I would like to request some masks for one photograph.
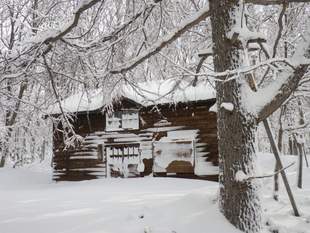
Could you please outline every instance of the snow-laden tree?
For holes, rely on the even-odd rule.
[[[35,91],[37,98],[49,101],[52,93],[54,102],[59,104],[61,99],[76,91],[104,88],[107,99],[119,83],[126,82],[133,85],[138,81],[150,78],[161,78],[173,77],[179,80],[186,78],[193,80],[193,85],[203,79],[207,79],[216,85],[217,95],[219,146],[220,160],[220,208],[228,220],[238,228],[246,232],[258,232],[261,227],[261,207],[258,193],[259,185],[256,179],[256,162],[255,133],[258,125],[280,107],[295,90],[307,71],[309,64],[310,37],[309,26],[309,6],[304,4],[295,6],[294,2],[308,2],[304,0],[227,0],[193,1],[127,0],[119,1],[105,0],[61,1],[25,1],[26,11],[34,14],[32,26],[27,19],[19,24],[24,33],[18,33],[18,42],[11,48],[1,48],[0,78],[2,82],[28,83],[34,81],[36,88],[44,86],[43,91]],[[282,16],[290,4],[301,10],[300,14],[305,15],[299,20],[300,26],[284,33]],[[14,98],[20,103],[25,100],[18,96],[18,88],[13,92],[6,92],[1,97],[6,99],[3,103],[8,104]],[[284,35],[291,48],[286,57],[276,51],[282,48],[279,42]],[[64,116],[63,120],[68,136],[72,135],[69,118]],[[16,17],[9,14],[4,23],[16,21]],[[202,62],[208,57],[212,56],[214,60],[207,64]],[[197,53],[201,56],[200,69],[196,69],[199,59]],[[6,9],[10,1],[6,1],[2,9]],[[8,38],[12,29],[3,34]],[[2,158],[7,158],[6,154],[2,150]],[[25,103],[33,105],[32,99]],[[275,11],[279,17],[275,21]],[[7,133],[2,139],[8,139]],[[6,125],[6,130],[13,127]]]
[[[249,45],[253,43],[262,44],[266,39],[264,35],[249,30],[246,23],[244,1],[210,1],[211,18],[214,47],[214,66],[220,80],[216,82],[217,93],[219,149],[221,163],[220,186],[220,202],[224,215],[237,227],[247,232],[256,232],[260,230],[261,213],[258,192],[258,182],[254,179],[249,179],[245,177],[255,177],[256,171],[255,131],[259,122],[265,119],[278,109],[281,105],[297,87],[299,82],[307,71],[308,65],[310,35],[309,28],[303,31],[304,35],[290,59],[280,58],[266,53],[267,60],[255,65],[260,66],[267,63],[276,66],[277,71],[273,76],[273,80],[268,82],[262,87],[256,87],[251,73],[242,71],[250,68],[249,59]],[[236,179],[236,174],[244,174],[244,179]],[[225,108],[227,102],[233,106],[233,110]]]

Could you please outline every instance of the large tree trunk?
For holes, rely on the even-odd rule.
[[[259,232],[261,225],[261,207],[258,192],[258,186],[255,179],[236,179],[236,173],[252,176],[255,174],[255,162],[256,156],[254,146],[257,123],[256,118],[243,108],[242,90],[246,83],[245,77],[236,77],[233,80],[225,82],[216,82],[218,113],[218,129],[219,145],[220,167],[220,206],[221,210],[227,219],[235,226],[245,232]],[[211,0],[210,5],[212,30],[215,72],[222,72],[226,70],[239,68],[243,62],[243,57],[241,43],[228,37],[228,33],[236,22],[235,16],[240,9],[239,2],[235,0]],[[224,103],[229,103],[233,105],[233,110],[226,108]],[[221,77],[223,79],[228,77]]]

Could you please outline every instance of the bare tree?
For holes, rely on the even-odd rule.
[[[281,20],[277,24],[278,32],[271,44],[267,39],[265,31],[260,32],[252,21],[250,11],[257,12],[255,4],[266,7],[276,4],[282,8],[273,10],[281,13],[288,3],[308,1],[294,0],[285,1],[279,0],[217,0],[203,1],[137,1],[87,0],[68,3],[66,12],[59,22],[55,9],[61,9],[60,2],[54,1],[49,5],[47,15],[35,27],[36,34],[26,38],[17,46],[19,53],[7,53],[0,64],[1,80],[27,76],[20,80],[36,80],[36,72],[40,71],[42,75],[36,83],[39,87],[42,80],[47,86],[45,93],[54,94],[54,101],[59,104],[61,99],[70,93],[81,89],[86,90],[96,87],[111,89],[120,83],[136,81],[146,77],[167,76],[172,75],[176,78],[212,79],[216,86],[217,95],[220,166],[220,208],[228,220],[238,228],[246,232],[258,232],[261,227],[261,208],[258,193],[259,185],[256,179],[237,179],[236,175],[241,173],[248,177],[255,177],[256,169],[255,133],[259,123],[268,117],[281,106],[298,86],[299,82],[307,71],[309,64],[310,38],[309,25],[303,22],[304,28],[299,29],[300,36],[291,43],[292,51],[288,58],[278,55],[277,50],[283,34]],[[201,69],[196,73],[197,54],[201,48],[212,48],[214,69],[206,64],[201,64]],[[253,91],[253,80],[259,83],[257,90]],[[257,57],[254,65],[249,62],[252,55]],[[305,13],[309,12],[308,7],[302,7]],[[7,64],[16,68],[7,70]],[[68,126],[65,130],[73,130]],[[64,121],[70,122],[65,116]],[[268,44],[272,51],[268,51]]]

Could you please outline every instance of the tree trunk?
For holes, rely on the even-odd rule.
[[[298,155],[298,147],[295,140],[294,140],[293,136],[290,136],[289,139],[289,154],[292,155]]]
[[[303,166],[303,144],[299,142],[296,140],[295,139],[297,146],[298,144],[298,173],[297,184],[298,188],[302,189],[302,182]]]
[[[278,201],[279,199],[279,176],[278,171],[280,170],[280,166],[278,162],[276,160],[274,171],[275,172],[274,179],[274,191],[273,196],[274,200]]]
[[[259,232],[261,225],[261,207],[258,192],[258,185],[256,179],[246,180],[235,179],[237,172],[242,172],[246,175],[251,176],[255,175],[255,162],[256,156],[254,147],[255,143],[255,131],[257,127],[257,122],[254,116],[243,108],[242,88],[247,85],[245,77],[238,76],[230,81],[226,82],[221,81],[216,83],[218,114],[218,129],[219,145],[220,167],[220,206],[221,210],[227,219],[235,226],[245,232]],[[211,0],[210,5],[212,30],[214,59],[214,67],[216,72],[222,72],[226,70],[239,68],[243,62],[242,44],[234,39],[228,38],[228,34],[238,19],[234,15],[240,15],[240,10],[239,1],[225,0]],[[231,103],[235,108],[231,111],[224,108],[221,103]],[[221,77],[223,79],[228,77]]]
[[[280,166],[278,162],[276,160],[274,171],[275,171],[274,180],[274,191],[273,196],[274,200],[278,201],[279,197],[278,193],[279,191],[279,175],[278,171],[280,170]],[[284,105],[281,109],[280,115],[279,118],[279,123],[278,140],[278,148],[280,152],[282,152],[283,134],[284,133],[283,130],[282,119],[282,115],[283,115],[285,110],[285,106]]]
[[[12,136],[12,130],[10,126],[7,130],[7,134],[5,135],[5,139],[2,144],[2,151],[1,151],[2,153],[0,163],[0,168],[4,167],[6,163],[7,159],[10,155],[9,150],[9,146],[10,142],[9,144],[10,139]]]
[[[6,158],[3,153],[0,160],[0,168],[4,167],[6,160]]]

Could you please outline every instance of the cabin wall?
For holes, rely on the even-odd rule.
[[[73,119],[72,125],[75,131],[75,133],[83,137],[84,137],[89,134],[96,131],[104,131],[105,129],[105,119],[104,115],[100,112],[91,112],[89,113],[84,113],[73,116],[72,121]],[[57,127],[58,131],[57,129],[56,131],[55,126],[53,131],[54,132],[53,139],[53,146],[54,150],[61,149],[63,149],[64,145],[64,140],[62,130],[62,126],[60,123]]]
[[[105,129],[105,118],[103,113],[99,112],[93,112],[95,113],[83,114],[78,115],[77,119],[74,123],[74,127],[77,133],[78,134],[82,136],[86,135],[95,131],[104,131]]]
[[[103,144],[117,147],[134,143],[140,143],[141,159],[145,166],[144,172],[140,174],[147,175],[153,172],[154,168],[154,152],[162,150],[160,143],[157,144],[153,141],[162,141],[165,137],[169,139],[168,135],[176,132],[185,135],[186,138],[194,138],[195,156],[204,162],[207,166],[202,168],[202,170],[207,170],[207,176],[212,179],[212,174],[215,174],[213,167],[218,165],[217,137],[216,120],[216,113],[209,112],[209,108],[215,103],[215,99],[188,104],[168,105],[159,106],[156,108],[144,108],[140,109],[140,130],[126,130],[114,132],[105,132],[105,116],[100,112],[94,112],[88,115],[84,114],[79,114],[75,119],[74,125],[76,133],[84,137],[84,142],[78,147],[63,151],[63,144],[61,134],[56,132],[54,136],[54,156],[55,180],[80,180],[97,178],[106,175],[107,168],[106,161],[103,155],[106,151],[102,151],[98,150],[98,145]],[[191,177],[195,177],[195,175],[194,165],[197,161],[192,162],[180,161],[171,163],[161,171],[160,169],[154,171],[160,171],[157,175],[165,175],[168,173],[178,173],[177,176]],[[125,108],[130,108],[135,107],[131,104],[127,104]],[[163,120],[167,123],[160,124]],[[158,144],[159,148],[155,148]],[[199,169],[197,165],[195,169]]]
[[[87,142],[82,142],[74,148],[65,148],[63,135],[61,131],[54,129],[53,146],[54,155],[53,158],[54,176],[54,180],[60,181],[61,180],[66,180],[75,181],[93,179],[105,176],[105,165],[104,160],[99,156],[101,156],[98,152],[98,146]],[[84,138],[93,132],[105,130],[105,120],[104,115],[100,112],[91,112],[88,114],[84,113],[78,114],[72,118],[73,122],[72,124],[76,133]],[[61,130],[63,129],[61,124],[56,127]]]
[[[197,170],[206,170],[203,175],[211,177],[213,176],[216,178],[217,169],[212,166],[218,166],[218,147],[217,134],[216,113],[208,111],[210,107],[215,104],[215,100],[209,100],[211,101],[198,102],[190,104],[191,105],[184,104],[160,106],[157,108],[148,108],[141,112],[140,116],[142,119],[143,125],[143,129],[150,130],[150,128],[154,130],[156,139],[157,141],[166,136],[171,132],[182,131],[183,134],[191,134],[196,131],[195,140],[195,148],[196,156],[199,160],[196,169],[197,175],[200,171]],[[165,169],[167,173],[175,171],[183,171],[183,173],[193,173],[193,167],[183,162],[173,162]],[[168,123],[161,126],[154,127],[154,125],[161,125],[157,123],[164,119]],[[202,164],[201,168],[197,167]]]

